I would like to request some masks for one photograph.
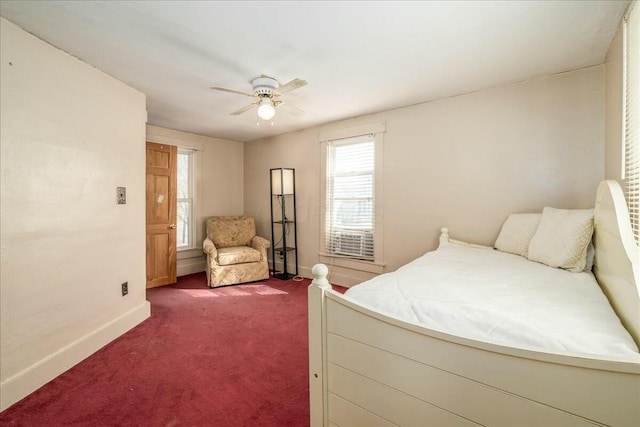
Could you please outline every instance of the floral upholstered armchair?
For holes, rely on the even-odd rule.
[[[206,225],[207,237],[203,243],[203,250],[207,257],[206,269],[208,285],[214,287],[268,279],[269,275],[267,256],[267,249],[270,245],[269,241],[256,235],[254,218],[247,216],[218,216],[208,218]]]

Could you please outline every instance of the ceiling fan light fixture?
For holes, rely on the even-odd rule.
[[[294,79],[281,86],[276,79],[261,74],[261,76],[250,81],[254,90],[250,93],[216,86],[210,88],[219,91],[248,96],[253,98],[253,102],[231,113],[232,116],[237,116],[257,107],[257,120],[270,121],[272,126],[276,107],[283,106],[282,110],[295,117],[301,117],[305,112],[287,103],[286,104],[278,98],[284,93],[290,92],[306,85],[307,82],[298,78]]]
[[[257,112],[258,116],[263,120],[269,120],[273,118],[275,114],[275,108],[271,99],[267,97],[263,97],[260,102]]]

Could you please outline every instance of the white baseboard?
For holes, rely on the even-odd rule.
[[[150,304],[147,300],[135,308],[43,359],[23,371],[4,381],[0,385],[0,411],[2,411],[69,369],[146,319],[150,316]]]
[[[374,275],[357,271],[358,275],[352,274],[354,270],[344,269],[340,269],[339,267],[326,265],[329,267],[329,274],[328,278],[330,283],[342,286],[348,288],[371,278]],[[304,266],[299,266],[299,275],[304,278],[313,279],[312,268]],[[276,262],[276,269],[282,272],[283,262]],[[269,262],[269,269],[273,265]]]
[[[312,279],[311,269],[304,266],[298,265],[298,275],[302,277]],[[283,268],[283,262],[277,260],[275,267],[278,272],[282,272]],[[295,266],[289,264],[288,273],[294,273],[290,270],[295,270]],[[268,264],[270,271],[272,267],[272,263],[271,260],[268,260]]]
[[[341,269],[340,267],[327,265],[329,272],[328,279],[331,284],[333,284],[349,288],[373,277],[373,274],[347,269]],[[301,267],[300,269],[302,277],[313,279],[312,271],[312,267]]]
[[[329,271],[328,279],[330,283],[348,288],[363,282],[363,280],[354,276],[333,271]]]
[[[177,261],[177,265],[176,269],[177,277],[188,275],[205,271],[206,264],[206,260],[201,257],[195,258],[188,258]]]
[[[313,274],[312,276],[311,268],[303,266],[299,266],[299,275],[305,278],[312,279],[313,279]]]

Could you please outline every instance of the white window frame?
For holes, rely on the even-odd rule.
[[[623,153],[622,178],[625,182],[624,188],[632,227],[636,242],[640,247],[640,117],[640,52],[640,10],[637,5],[637,1],[633,1],[623,19],[623,148]]]
[[[178,155],[188,155],[188,197],[184,198],[177,198],[176,212],[178,212],[178,206],[182,203],[187,203],[189,207],[189,216],[188,221],[190,225],[187,238],[188,240],[188,245],[178,246],[177,239],[176,240],[176,249],[178,252],[190,250],[194,249],[196,244],[195,239],[195,226],[194,203],[194,174],[195,162],[194,158],[195,150],[187,148],[178,147]]]
[[[379,122],[320,134],[321,165],[320,214],[320,249],[319,254],[320,262],[345,268],[379,274],[383,273],[384,265],[383,224],[383,138],[387,125],[383,122]],[[327,150],[329,144],[341,140],[347,140],[361,137],[371,134],[374,141],[374,230],[373,236],[374,240],[374,259],[370,261],[330,253],[327,249],[326,227],[327,223]]]

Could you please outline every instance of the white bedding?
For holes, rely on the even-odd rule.
[[[428,253],[394,272],[382,275],[349,289],[345,294],[359,303],[403,320],[420,324],[432,329],[468,338],[516,347],[553,352],[616,356],[638,362],[640,358],[636,344],[623,326],[591,273],[574,273],[532,262],[520,256],[505,253],[489,248],[476,248],[444,242],[437,251]]]

